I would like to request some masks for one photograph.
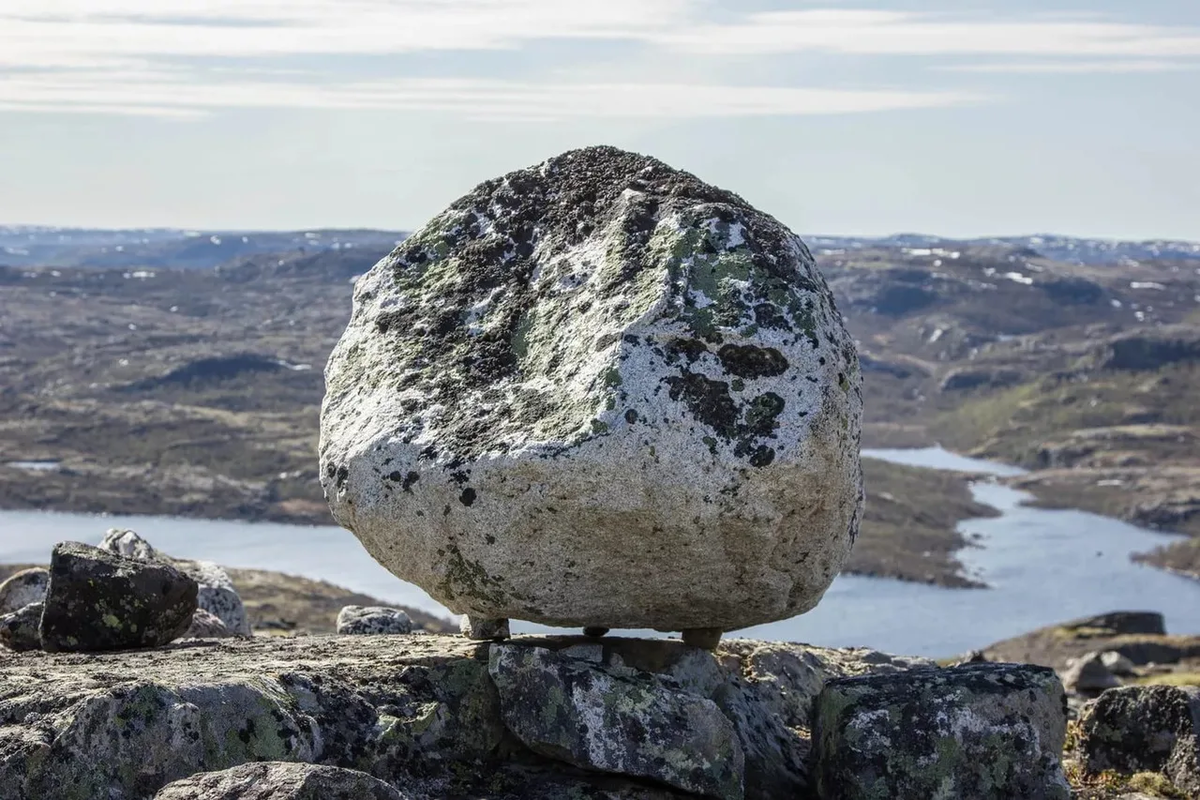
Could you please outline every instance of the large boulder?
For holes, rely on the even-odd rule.
[[[548,624],[602,628],[733,629],[793,616],[814,608],[846,558],[858,529],[863,499],[859,453],[861,378],[854,345],[806,246],[784,226],[738,197],[651,158],[599,146],[573,152],[482,184],[430,221],[356,283],[352,319],[328,361],[321,425],[321,481],[334,514],[388,570],[420,586],[453,611],[489,619],[514,617]]]
[[[50,579],[40,624],[41,646],[48,651],[97,651],[157,647],[182,636],[189,628],[196,608],[197,586],[192,579],[167,564],[132,560],[85,544],[68,542],[56,545],[51,554]]]
[[[1080,720],[1081,739],[1080,746],[1088,772],[1098,773],[1108,770],[1129,774],[1146,771],[1163,773],[1191,797],[1200,795],[1200,687],[1130,686],[1107,691],[1085,709]]]
[[[873,800],[877,798],[971,798],[975,800],[1067,800],[1071,792],[1060,762],[1067,728],[1064,690],[1052,669],[1022,665],[975,663],[947,669],[876,675],[830,681],[816,700],[813,734],[813,761],[817,794],[824,800]]]
[[[505,724],[523,743],[535,752],[579,767],[649,779],[699,795],[724,800],[741,800],[744,795],[744,757],[733,726],[713,701],[677,689],[654,675],[627,668],[617,670],[542,648],[498,644],[491,647],[489,672],[498,689]]]
[[[155,560],[170,564],[190,576],[198,585],[198,607],[218,617],[233,635],[250,636],[252,632],[243,602],[226,571],[220,566],[212,562],[174,558],[158,550],[136,532],[128,529],[110,528],[98,546],[108,552],[143,561]]]
[[[392,786],[367,774],[343,768],[284,762],[248,763],[222,772],[204,773],[169,784],[154,795],[154,800],[404,800],[403,795]]]

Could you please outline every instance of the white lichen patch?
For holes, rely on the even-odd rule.
[[[647,157],[592,147],[481,185],[408,239],[356,284],[353,318],[330,359],[322,418],[321,477],[334,514],[387,567],[457,612],[576,626],[734,629],[800,613],[814,606],[841,566],[857,531],[862,501],[858,448],[862,383],[853,344],[807,249],[794,234],[744,201]]]

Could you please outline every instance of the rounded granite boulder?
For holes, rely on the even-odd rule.
[[[453,611],[488,619],[516,618],[566,627],[730,630],[797,615],[814,607],[841,567],[857,533],[863,502],[859,449],[862,397],[856,349],[807,248],[795,234],[739,197],[651,158],[604,146],[570,152],[478,186],[407,239],[355,284],[353,317],[328,362],[321,422],[321,480],[335,517],[392,573],[420,586]]]

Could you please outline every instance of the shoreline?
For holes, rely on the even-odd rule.
[[[898,580],[950,589],[988,589],[988,583],[970,574],[960,556],[981,545],[960,533],[963,522],[1002,516],[1004,512],[974,499],[969,486],[983,475],[1030,495],[1023,505],[1047,509],[1075,509],[1125,521],[1156,533],[1178,533],[1147,527],[1118,512],[1129,505],[1127,487],[1063,486],[1046,478],[1075,477],[1072,470],[1034,470],[1018,476],[998,476],[980,472],[924,465],[908,466],[870,454],[875,449],[919,450],[930,447],[928,438],[907,429],[902,448],[894,437],[871,437],[871,445],[891,447],[864,448],[863,461],[869,495],[861,533],[841,574]],[[130,504],[130,497],[71,491],[53,492],[59,501],[50,506],[38,505],[37,500],[6,479],[19,468],[0,466],[0,512],[94,516],[99,521],[121,517],[253,525],[285,525],[305,529],[339,528],[323,502],[306,497],[265,504],[202,502],[181,509],[158,492],[146,492]],[[1172,541],[1164,536],[1163,547],[1129,556],[1132,560],[1175,574],[1200,580],[1200,568],[1190,569],[1178,562],[1198,559],[1189,552],[1174,553],[1189,540]],[[85,477],[61,465],[53,470],[20,470],[28,481],[64,480]],[[998,466],[1013,468],[1020,466],[996,460]],[[285,514],[284,507],[303,511]],[[19,497],[33,502],[10,502]]]

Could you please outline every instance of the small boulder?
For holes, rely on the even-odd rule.
[[[1085,709],[1080,719],[1081,739],[1080,745],[1087,771],[1095,774],[1110,769],[1125,775],[1146,771],[1163,773],[1189,796],[1200,796],[1200,687],[1130,686],[1107,691]]]
[[[161,557],[158,551],[132,529],[109,528],[101,541],[99,548],[125,557],[141,561],[157,560]]]
[[[501,710],[506,725],[530,750],[582,768],[652,780],[705,797],[739,800],[744,796],[744,757],[734,727],[713,701],[682,691],[675,683],[629,668],[607,668],[535,646],[495,644],[490,647],[489,672],[499,691]]]
[[[813,772],[818,795],[824,800],[872,800],[876,798],[970,798],[974,800],[1066,800],[1071,793],[1060,762],[1066,733],[1065,693],[1054,672],[1046,668],[1019,665],[986,663],[891,674],[880,674],[830,681],[815,701],[813,736]]]
[[[0,616],[0,644],[16,652],[24,652],[41,649],[41,642],[39,630],[44,603],[38,602],[27,605],[16,611]]]
[[[242,600],[226,571],[220,566],[212,562],[174,558],[158,550],[133,530],[112,528],[108,530],[99,547],[116,554],[142,561],[157,560],[171,565],[189,575],[198,585],[198,606],[221,619],[231,634],[239,636],[251,636],[252,630]]]
[[[197,608],[192,618],[191,624],[182,638],[212,639],[229,638],[235,636],[220,618],[202,608]]]
[[[1101,662],[1113,675],[1122,676],[1130,676],[1134,674],[1135,670],[1135,666],[1131,659],[1119,652],[1115,651],[1106,651],[1101,654]]]
[[[368,774],[349,769],[309,764],[278,762],[244,764],[224,771],[204,773],[172,783],[164,787],[154,796],[154,800],[404,800],[404,795],[388,784]]]
[[[349,635],[408,634],[412,632],[412,622],[407,613],[399,609],[384,607],[366,607],[351,605],[342,608],[337,617],[337,634]]]
[[[460,632],[467,638],[480,641],[509,639],[511,635],[510,624],[509,620],[505,618],[495,619],[478,617],[473,615],[465,614],[460,617]]]
[[[1062,677],[1063,684],[1068,691],[1084,694],[1097,694],[1105,690],[1121,686],[1121,682],[1112,673],[1105,664],[1100,653],[1092,652],[1070,662]]]
[[[50,578],[40,630],[43,649],[50,651],[96,651],[130,649],[161,646],[183,635],[189,627],[196,608],[197,585],[192,579],[167,564],[134,560],[79,543],[68,542],[55,545],[51,555]]]
[[[0,615],[16,612],[31,604],[43,602],[49,581],[49,572],[44,568],[36,567],[17,572],[0,584]]]

